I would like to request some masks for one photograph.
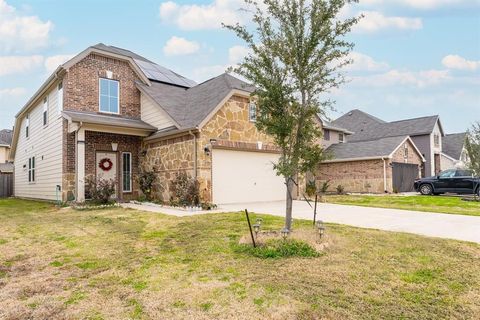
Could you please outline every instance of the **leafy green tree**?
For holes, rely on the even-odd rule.
[[[468,133],[466,141],[466,148],[469,159],[469,167],[477,174],[475,175],[480,175],[480,121],[476,121],[478,122],[474,123]]]
[[[313,170],[324,156],[322,148],[317,142],[321,137],[317,116],[324,115],[334,102],[321,98],[326,92],[341,85],[345,80],[339,69],[352,62],[347,57],[354,45],[345,40],[345,36],[358,21],[359,16],[342,20],[339,16],[339,12],[344,6],[357,1],[347,0],[263,0],[261,4],[251,0],[245,0],[249,8],[253,8],[252,19],[254,30],[250,31],[246,25],[223,25],[245,41],[251,51],[234,71],[256,86],[254,94],[257,100],[258,115],[256,124],[258,128],[273,137],[276,144],[281,150],[282,154],[275,166],[277,173],[285,178],[287,189],[285,228],[291,230],[292,204],[292,194],[296,179],[299,175]]]

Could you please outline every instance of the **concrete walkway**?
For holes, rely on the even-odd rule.
[[[422,212],[392,209],[377,208],[343,205],[320,203],[317,209],[317,218],[327,222],[336,223],[366,228],[371,228],[389,231],[398,231],[428,236],[468,241],[480,243],[480,217],[460,215]],[[284,217],[285,207],[285,201],[250,203],[222,205],[215,211],[198,211],[194,212],[156,206],[140,205],[127,203],[122,206],[145,211],[156,212],[179,216],[187,216],[199,214],[222,212],[233,212],[247,209],[251,212],[269,214]],[[293,218],[298,219],[313,219],[313,209],[304,201],[293,201]]]

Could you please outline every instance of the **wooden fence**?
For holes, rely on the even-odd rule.
[[[0,173],[0,198],[9,197],[13,195],[13,174],[9,173]]]

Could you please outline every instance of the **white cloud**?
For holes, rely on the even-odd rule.
[[[47,73],[52,73],[59,66],[65,62],[71,59],[74,55],[54,55],[56,56],[51,56],[46,59],[44,64],[46,69]]]
[[[448,70],[437,70],[407,71],[402,71],[394,69],[384,73],[368,76],[363,76],[353,77],[353,84],[364,87],[377,87],[400,86],[406,86],[423,88],[423,87],[440,84],[450,79],[450,76]]]
[[[195,53],[200,49],[200,45],[196,42],[187,40],[184,38],[173,36],[168,40],[166,44],[163,48],[165,55],[170,56],[183,55],[187,55]]]
[[[251,51],[251,49],[247,48],[247,47],[239,45],[229,48],[229,62],[232,64],[236,64],[241,62]]]
[[[12,97],[16,96],[20,96],[26,94],[26,89],[21,87],[15,87],[17,88],[12,88],[0,89],[0,98]]]
[[[385,62],[380,62],[375,60],[371,57],[367,55],[357,52],[350,52],[349,58],[353,60],[353,63],[345,67],[345,70],[352,71],[383,71],[388,69],[389,65]]]
[[[23,73],[27,72],[39,66],[43,63],[43,56],[39,55],[35,55],[31,56],[0,56],[0,76],[12,74]]]
[[[206,66],[200,67],[193,69],[193,71],[191,75],[192,79],[200,83],[208,79],[218,76],[226,71],[229,66],[230,65],[212,65],[210,66]]]
[[[479,1],[477,0],[387,0],[363,0],[359,2],[361,5],[374,6],[382,5],[386,4],[391,5],[393,4],[417,9],[428,10],[436,9],[444,7],[453,6],[457,7],[464,5],[477,5],[478,7]]]
[[[463,70],[474,71],[480,68],[480,61],[478,61],[468,60],[458,55],[447,55],[442,59],[442,63],[446,68],[453,69]]]
[[[419,18],[413,18],[393,16],[386,16],[381,13],[377,11],[363,11],[364,16],[354,28],[353,30],[357,32],[364,33],[371,33],[376,32],[382,30],[390,29],[405,30],[417,30],[422,28],[423,26],[422,20]]]
[[[243,0],[216,0],[211,3],[202,5],[192,4],[180,5],[172,1],[165,2],[160,5],[159,10],[160,17],[163,22],[172,23],[176,25],[180,28],[186,30],[216,29],[221,28],[221,23],[232,24],[243,21],[246,13],[240,9],[245,5]]]
[[[53,28],[53,23],[50,21],[43,21],[37,16],[29,16],[20,14],[14,7],[7,4],[4,0],[0,0],[0,51],[7,52],[14,52],[29,51],[45,47],[47,46],[51,32]]]

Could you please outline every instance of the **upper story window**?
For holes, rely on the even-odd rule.
[[[63,110],[63,84],[61,81],[58,85],[57,89],[57,111],[59,115],[60,115]]]
[[[25,130],[26,128],[25,133],[27,139],[29,136],[29,128],[30,120],[29,122],[30,117],[29,113],[26,117],[26,126]]]
[[[249,121],[252,122],[256,122],[257,114],[257,107],[255,102],[250,102],[249,107]]]
[[[323,132],[323,136],[325,141],[329,141],[330,139],[330,130],[326,129],[324,129]]]
[[[408,145],[406,142],[404,145],[404,156],[405,162],[408,158]]]
[[[119,113],[119,81],[101,78],[100,80],[99,101],[99,108],[101,112],[114,113]]]
[[[339,133],[339,142],[342,143],[344,142],[344,134],[343,133]]]
[[[43,101],[43,112],[42,114],[43,124],[45,127],[48,123],[48,99],[46,96]]]
[[[434,134],[434,144],[437,148],[440,144],[440,135],[438,134]]]

